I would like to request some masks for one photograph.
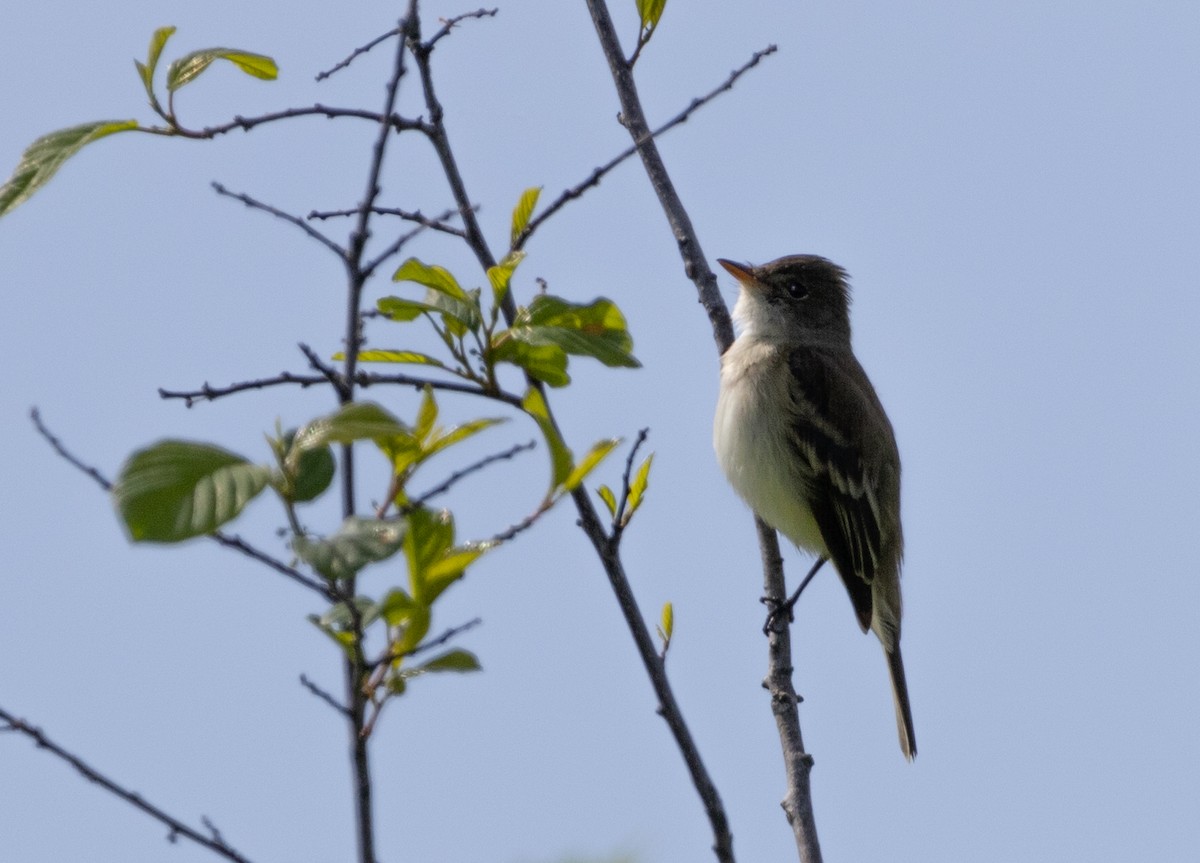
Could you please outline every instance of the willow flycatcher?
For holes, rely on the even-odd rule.
[[[841,267],[817,255],[793,255],[759,266],[718,260],[741,284],[733,315],[742,332],[722,357],[719,399],[714,424],[714,445],[720,464],[733,487],[763,521],[818,558],[813,573],[824,560],[831,560],[848,592],[861,629],[874,631],[884,647],[890,673],[901,749],[910,761],[917,752],[900,644],[901,616],[900,572],[903,544],[900,516],[900,461],[892,427],[869,379],[852,351],[847,274]]]

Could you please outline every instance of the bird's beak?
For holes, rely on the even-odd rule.
[[[725,259],[717,259],[719,264],[731,274],[742,284],[753,284],[757,281],[751,271],[752,267],[748,264],[738,263]]]

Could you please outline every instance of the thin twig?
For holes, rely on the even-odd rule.
[[[381,207],[372,207],[372,215],[396,216],[406,221],[411,221],[422,225],[427,228],[461,238],[465,237],[464,230],[449,224],[444,220],[458,213],[457,208],[448,209],[445,214],[437,219],[427,217],[419,211],[410,211],[399,208]],[[357,216],[360,211],[356,209],[347,209],[320,211],[313,210],[305,217],[311,220],[327,220],[333,218]],[[477,205],[474,209],[479,210]]]
[[[206,536],[221,545],[238,551],[264,564],[305,587],[318,593],[326,599],[334,600],[338,598],[328,586],[309,577],[254,547],[237,536],[216,531]],[[94,467],[87,464],[67,450],[65,446],[43,423],[39,412],[36,408],[31,411],[31,418],[38,432],[64,460],[91,478],[106,492],[112,492],[113,484]]]
[[[306,675],[300,674],[300,683],[306,688],[315,696],[330,706],[341,715],[345,718],[350,718],[350,710],[338,701],[335,697],[312,681]]]
[[[94,467],[83,462],[69,451],[54,434],[52,434],[42,421],[39,410],[35,407],[31,410],[30,417],[40,435],[46,440],[59,456],[95,481],[105,492],[111,492],[113,484]]]
[[[430,500],[446,492],[462,479],[500,461],[510,460],[520,453],[532,450],[536,445],[535,441],[531,440],[525,443],[515,445],[504,451],[489,455],[461,469],[454,471],[442,482],[413,499],[405,508],[412,509],[422,506]]]
[[[403,652],[395,653],[389,652],[368,664],[373,670],[385,666],[398,659],[416,656],[442,645],[458,635],[475,627],[482,624],[482,618],[476,617],[463,624],[449,628],[435,638]]]
[[[612,542],[619,542],[619,538],[622,531],[625,511],[631,491],[631,480],[633,464],[636,454],[648,437],[649,429],[644,427],[639,432],[627,457],[622,480],[622,494],[613,518],[612,531]]]
[[[307,116],[320,116],[331,119],[342,118],[364,119],[374,124],[385,124],[398,131],[427,129],[424,121],[407,119],[394,114],[383,114],[362,109],[327,106],[319,103],[310,107],[288,109],[251,117],[236,116],[229,122],[193,131],[163,129],[159,130],[149,129],[160,134],[181,134],[186,137],[211,138],[237,130],[248,131],[260,125]]]
[[[427,220],[418,213],[413,220],[419,223],[418,227],[400,236],[374,258],[368,262],[362,265],[362,270],[368,279],[381,264],[399,252],[408,242],[428,229],[440,230],[465,239],[465,232],[461,229],[451,228],[445,225],[445,221],[458,213],[458,208],[452,208],[445,211],[433,220]],[[373,208],[373,212],[379,212],[380,208]]]
[[[339,597],[328,584],[316,580],[251,545],[239,536],[216,531],[208,535],[212,540],[223,546],[237,551],[265,565],[295,582],[331,601],[337,601]]]
[[[531,528],[541,517],[552,508],[553,499],[547,499],[536,510],[520,521],[512,525],[503,531],[496,534],[486,541],[486,545],[499,545],[510,541],[520,534]]]
[[[594,169],[583,181],[563,191],[560,195],[533,218],[518,236],[513,245],[513,249],[521,249],[542,223],[552,216],[568,202],[579,197],[590,188],[598,185],[603,177],[620,164],[638,152],[639,146],[643,141],[656,139],[671,129],[687,121],[694,112],[722,93],[731,89],[736,81],[764,58],[778,50],[774,44],[753,54],[750,60],[734,71],[719,85],[703,96],[694,98],[685,109],[640,139],[603,165]]]
[[[349,392],[350,388],[346,384],[345,379],[339,371],[323,361],[319,355],[307,344],[301,343],[297,346],[304,355],[313,369],[317,371],[332,385],[339,396],[340,400],[344,403],[350,400]]]
[[[299,228],[312,238],[333,252],[341,260],[345,260],[346,250],[317,230],[301,218],[285,212],[243,193],[234,193],[218,182],[211,183],[214,190],[220,195],[229,197],[239,201],[251,208],[263,211]]]
[[[280,385],[298,385],[303,388],[330,383],[326,376],[298,375],[288,372],[283,372],[276,376],[235,383],[224,387],[213,387],[205,382],[199,390],[179,391],[159,388],[158,393],[163,400],[176,399],[183,399],[186,407],[190,408],[198,401],[213,401],[222,397],[249,390],[257,390]]]
[[[354,49],[350,55],[329,69],[318,73],[314,78],[318,82],[327,79],[337,72],[347,67],[358,57],[370,51],[375,47],[391,38],[398,36],[401,32],[401,28],[394,28],[360,47]]]
[[[481,8],[472,12],[465,13],[446,19],[442,19],[443,25],[424,45],[431,50],[437,42],[448,35],[456,25],[467,19],[478,19],[486,17],[495,17],[499,10],[495,8],[489,9]]]
[[[202,823],[211,834],[207,836],[144,799],[141,795],[126,788],[106,776],[74,754],[66,750],[50,739],[39,729],[0,708],[0,720],[4,721],[8,729],[25,735],[33,740],[37,746],[49,752],[69,764],[85,778],[140,810],[170,829],[170,839],[181,836],[194,842],[235,863],[250,863],[249,859],[236,851],[227,843],[209,819],[204,818]]]

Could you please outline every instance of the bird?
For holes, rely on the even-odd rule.
[[[717,259],[741,285],[732,315],[741,332],[721,358],[719,395],[714,420],[714,447],[720,466],[735,491],[765,523],[817,558],[809,577],[826,561],[831,561],[847,591],[860,628],[873,631],[883,647],[889,669],[901,751],[910,762],[918,751],[900,642],[902,606],[900,580],[904,544],[900,516],[900,459],[893,428],[873,386],[851,348],[849,276],[842,267],[817,254],[788,255],[759,266]]]

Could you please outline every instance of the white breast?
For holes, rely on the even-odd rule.
[[[714,449],[724,473],[736,491],[765,522],[780,531],[798,546],[815,554],[828,554],[805,499],[803,474],[790,440],[790,431],[787,419],[789,374],[785,354],[744,333],[722,358],[721,383],[714,423]]]

